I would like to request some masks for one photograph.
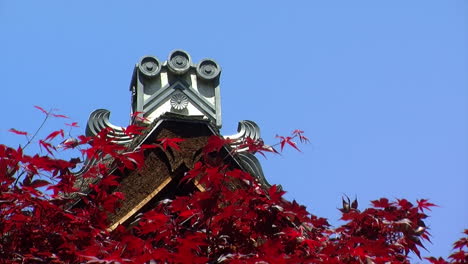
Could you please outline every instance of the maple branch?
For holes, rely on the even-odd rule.
[[[42,129],[49,117],[49,113],[47,113],[45,118],[43,120],[41,124],[36,130],[32,137],[29,139],[28,137],[28,141],[23,148],[23,150],[27,148],[38,134],[41,129]]]

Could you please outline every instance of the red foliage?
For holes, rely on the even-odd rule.
[[[28,133],[26,132],[17,130],[13,128],[9,129],[8,131],[18,135],[27,135]]]
[[[168,146],[169,147],[175,150],[180,150],[179,146],[177,144],[184,141],[183,139],[177,138],[163,138],[159,140],[162,147],[165,151],[166,150]]]
[[[325,219],[308,213],[304,206],[286,200],[282,197],[284,193],[276,185],[265,189],[249,174],[222,164],[216,165],[199,162],[186,175],[181,184],[191,184],[190,180],[197,179],[206,191],[201,191],[159,202],[153,209],[138,215],[132,225],[109,230],[108,214],[115,211],[124,197],[121,193],[111,191],[120,184],[118,177],[110,173],[104,158],[111,156],[119,169],[137,169],[143,165],[143,151],[154,146],[142,146],[137,152],[130,152],[124,147],[113,143],[106,135],[111,131],[105,130],[93,138],[81,136],[66,143],[62,142],[63,150],[77,148],[89,143],[90,147],[81,151],[87,157],[98,161],[84,177],[101,179],[90,186],[92,192],[87,195],[77,193],[72,169],[81,165],[81,159],[62,160],[52,157],[59,150],[51,142],[57,136],[63,137],[63,131],[59,129],[38,142],[50,154],[29,156],[24,154],[21,148],[15,149],[0,144],[0,263],[410,263],[408,255],[411,251],[419,255],[423,240],[428,240],[428,234],[423,221],[427,217],[423,212],[435,205],[423,199],[415,205],[404,199],[393,201],[383,198],[372,202],[372,207],[360,211],[357,207],[357,201],[352,202],[343,200],[342,217],[346,224],[336,228],[331,227]],[[468,238],[463,238],[456,242],[449,262],[441,258],[426,258],[432,263],[467,263]],[[219,152],[229,140],[212,137],[205,148],[205,155]],[[302,131],[296,130],[291,137],[280,137],[281,150],[286,144],[298,149],[292,139],[298,137],[301,142],[307,141]],[[272,149],[259,142],[246,140],[239,148],[246,148],[253,152]],[[177,144],[183,140],[163,138],[156,146],[165,150],[169,147],[175,151],[181,149]],[[132,127],[125,132],[131,136],[141,134],[141,129]],[[78,198],[82,199],[82,206],[72,206]],[[46,115],[50,113],[36,106]]]

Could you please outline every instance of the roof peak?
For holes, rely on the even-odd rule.
[[[162,62],[154,56],[143,56],[135,66],[130,87],[132,94],[132,113],[139,113],[144,117],[147,123],[151,123],[164,113],[169,112],[190,116],[203,116],[217,127],[220,128],[222,124],[221,119],[221,104],[219,80],[221,72],[221,68],[213,59],[203,59],[196,64],[193,63],[189,54],[182,50],[174,50],[169,55],[167,60]]]

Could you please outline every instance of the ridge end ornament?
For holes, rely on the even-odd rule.
[[[271,184],[269,183],[264,175],[260,162],[254,154],[249,152],[247,148],[237,149],[236,154],[240,161],[242,167],[253,176],[262,184],[267,187],[271,187]],[[235,148],[242,144],[246,138],[250,138],[255,141],[261,140],[260,129],[258,125],[254,122],[249,120],[243,120],[239,121],[237,129],[238,133],[233,135],[227,136],[223,136],[224,138],[232,140],[231,147]],[[280,184],[278,188],[282,188]]]
[[[124,128],[117,126],[113,125],[109,120],[110,116],[110,111],[106,109],[97,109],[91,113],[87,123],[85,134],[87,136],[96,136],[104,129],[110,128],[110,132],[106,136],[116,143],[121,144],[125,144],[130,142],[134,139],[126,134]]]
[[[224,138],[228,138],[232,140],[234,142],[230,145],[238,145],[240,144],[248,137],[254,140],[258,140],[261,139],[259,126],[254,122],[249,120],[243,120],[238,122],[238,127],[237,129],[238,133],[233,135],[228,136],[224,136]]]
[[[131,97],[131,115],[138,113],[141,119],[132,118],[129,124],[144,124],[149,125],[166,113],[175,113],[186,116],[189,121],[192,116],[194,120],[199,120],[200,116],[207,120],[215,127],[220,129],[222,125],[221,110],[220,81],[221,67],[212,59],[203,59],[194,64],[189,54],[183,50],[173,50],[166,61],[160,61],[156,56],[148,55],[141,57],[134,67],[130,85]],[[131,138],[125,135],[123,127],[113,125],[109,120],[110,112],[104,109],[99,109],[91,113],[87,125],[86,134],[91,135],[97,135],[103,128],[111,128],[113,132],[108,135],[116,142],[124,144],[130,142]]]

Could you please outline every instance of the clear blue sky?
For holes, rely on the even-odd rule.
[[[362,208],[379,197],[416,199],[427,198],[441,206],[434,209],[428,222],[431,229],[433,244],[426,245],[433,255],[448,255],[450,246],[468,224],[468,0],[361,1],[252,1],[14,1],[0,0],[0,122],[0,143],[15,146],[22,142],[22,138],[6,132],[11,127],[32,132],[40,124],[41,114],[32,107],[36,104],[48,109],[57,108],[82,125],[78,132],[83,132],[89,113],[98,108],[106,108],[112,111],[111,122],[120,125],[127,125],[130,108],[130,95],[128,88],[134,64],[144,55],[154,55],[163,61],[173,49],[187,49],[195,62],[206,57],[214,58],[223,68],[221,88],[224,134],[234,134],[239,120],[248,119],[260,124],[264,141],[273,142],[276,134],[287,134],[294,129],[305,130],[312,143],[302,147],[303,153],[288,151],[282,155],[262,160],[265,173],[270,182],[283,185],[288,193],[286,197],[304,203],[313,214],[329,218],[331,222],[337,224],[341,195],[358,196]],[[50,122],[45,131],[62,127],[63,121]]]

